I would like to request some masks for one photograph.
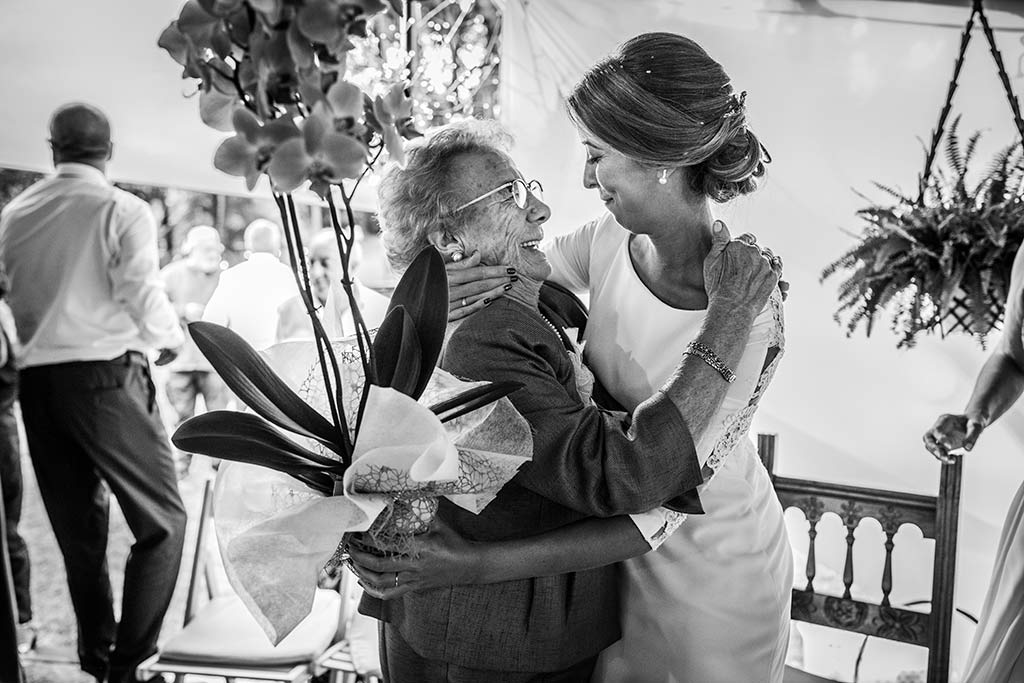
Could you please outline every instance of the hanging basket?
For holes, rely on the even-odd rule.
[[[951,306],[941,321],[942,336],[953,333],[964,333],[978,336],[984,347],[986,336],[995,331],[999,331],[1005,309],[1005,300],[996,293],[989,290],[981,301],[974,301],[966,295],[955,297]]]
[[[984,349],[988,335],[1000,328],[1015,254],[1024,240],[1024,155],[1020,152],[1024,134],[1024,121],[980,0],[975,0],[962,36],[954,71],[919,181],[917,198],[912,198],[877,182],[875,186],[896,201],[889,204],[874,204],[857,212],[867,222],[857,245],[823,270],[822,280],[844,270],[846,277],[839,289],[839,308],[834,318],[851,334],[863,323],[869,337],[877,317],[889,316],[892,330],[900,337],[899,347],[912,347],[919,332],[966,333],[975,336]],[[1001,151],[989,164],[981,180],[969,188],[967,181],[968,169],[974,170],[974,153],[981,133],[973,133],[962,146],[958,133],[959,116],[946,130],[946,124],[976,17],[982,26],[1021,139]],[[936,168],[936,155],[944,139],[946,166]]]

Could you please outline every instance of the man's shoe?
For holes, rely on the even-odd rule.
[[[19,654],[24,655],[34,650],[37,642],[38,632],[32,621],[28,621],[16,626],[17,642],[17,647]]]

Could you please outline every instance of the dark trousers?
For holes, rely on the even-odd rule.
[[[18,623],[28,622],[32,617],[30,586],[30,565],[27,545],[18,531],[22,506],[23,483],[20,459],[20,451],[18,433],[13,404],[0,410],[0,485],[6,517],[4,529],[9,555],[17,612]]]
[[[386,683],[589,683],[597,661],[596,655],[561,671],[551,672],[507,672],[466,668],[446,662],[423,658],[410,647],[396,628],[386,623],[382,623],[380,643],[382,669]]]
[[[34,367],[21,371],[20,398],[30,453],[44,503],[65,562],[71,597],[78,624],[78,652],[82,669],[102,680],[108,669],[110,682],[132,681],[134,667],[153,652],[175,584],[182,554],[186,516],[178,491],[169,445],[155,402],[155,391],[145,357],[135,351],[110,361],[67,363]],[[120,624],[115,623],[106,555],[110,499],[104,481],[118,501],[134,538],[125,570]]]

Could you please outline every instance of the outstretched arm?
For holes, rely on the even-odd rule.
[[[925,434],[923,438],[926,449],[943,462],[952,462],[951,451],[962,448],[970,451],[985,428],[1004,414],[1019,398],[1024,391],[1024,343],[1021,338],[1024,327],[1024,245],[1015,256],[1008,297],[1006,318],[1000,343],[981,369],[971,396],[962,414],[941,414],[936,422]]]
[[[478,543],[465,540],[437,518],[431,532],[414,538],[412,551],[406,556],[384,557],[365,552],[353,545],[348,546],[353,569],[367,593],[382,599],[394,599],[408,592],[455,585],[496,583],[533,577],[556,575],[603,566],[641,555],[651,549],[648,543],[628,517],[614,517],[605,519],[586,519],[534,537],[491,543]]]

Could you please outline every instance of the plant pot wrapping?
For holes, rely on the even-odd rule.
[[[377,543],[399,552],[413,536],[429,527],[441,495],[472,513],[480,513],[532,455],[532,435],[528,424],[505,398],[442,424],[428,406],[482,384],[464,382],[437,368],[419,402],[390,388],[371,386],[351,464],[343,477],[343,495],[324,497],[287,474],[241,463],[224,463],[217,477],[214,501],[215,528],[229,582],[275,645],[309,613],[320,571],[336,552],[344,533],[370,530]],[[313,342],[287,342],[262,353],[277,373],[309,403],[326,415],[326,395]],[[341,366],[349,425],[354,425],[363,372],[351,340],[333,342]],[[310,440],[308,446],[330,456],[332,452]]]

